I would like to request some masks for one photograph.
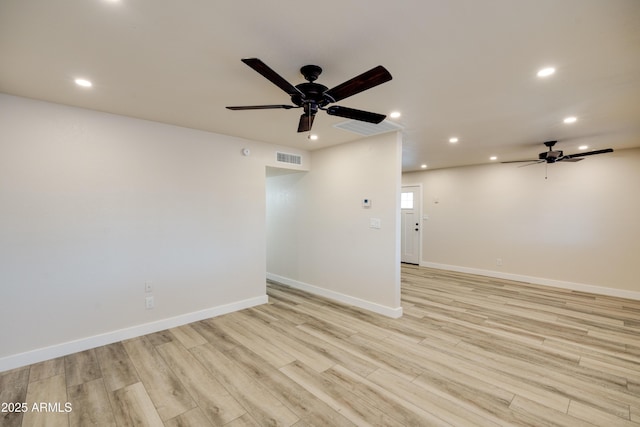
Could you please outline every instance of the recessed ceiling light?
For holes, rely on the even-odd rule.
[[[313,141],[318,140],[318,135],[316,134],[310,134],[308,137],[308,139],[313,140]]]
[[[426,164],[422,164],[421,167],[422,169],[426,169],[427,167],[427,165]]]
[[[75,83],[79,86],[86,87],[92,87],[92,85],[91,81],[84,79],[80,78],[76,78],[78,79],[75,79]]]
[[[456,143],[460,140],[456,137],[451,137],[449,140],[450,143]]]
[[[589,148],[587,145],[582,145],[577,148],[580,150],[585,150]]]
[[[547,77],[555,73],[555,68],[551,67],[547,67],[542,69],[541,69],[537,72],[537,76],[540,77]]]
[[[575,116],[571,116],[564,119],[563,122],[568,124],[573,123],[577,121],[577,118]]]
[[[394,112],[391,112],[389,116],[392,118],[399,118],[401,115],[401,113],[397,111],[392,111]]]
[[[494,161],[497,160],[497,156],[492,156],[491,155],[490,160]]]

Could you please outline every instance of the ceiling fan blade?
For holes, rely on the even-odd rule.
[[[607,153],[613,152],[613,149],[609,148],[607,149],[597,150],[593,151],[574,154],[563,156],[562,160],[570,159],[578,157],[581,157],[593,155]]]
[[[555,162],[563,161],[568,162],[576,162],[584,160],[583,158],[578,158],[564,157],[559,159]]]
[[[524,167],[533,165],[542,163],[546,162],[543,160],[535,160],[537,161],[532,161],[529,163],[519,166],[517,167]]]
[[[324,94],[330,98],[332,102],[336,102],[386,82],[392,79],[391,74],[382,66],[378,66],[326,91]]]
[[[298,129],[297,131],[300,132],[305,132],[310,131],[314,120],[315,114],[310,115],[308,114],[302,114],[300,118]]]
[[[301,96],[304,100],[305,95],[293,85],[287,81],[281,76],[259,59],[257,58],[245,58],[241,61],[246,64],[291,96],[296,95]]]
[[[539,160],[537,159],[532,159],[530,160],[521,160],[507,161],[503,161],[499,163],[514,163],[531,162],[539,162]]]
[[[228,106],[225,108],[232,110],[249,110],[270,109],[286,109],[299,108],[299,107],[288,105],[283,105],[277,104],[275,105],[265,105],[243,106]]]
[[[342,117],[349,118],[355,120],[378,124],[383,121],[386,117],[385,115],[356,109],[338,106],[333,105],[326,109],[327,114]]]

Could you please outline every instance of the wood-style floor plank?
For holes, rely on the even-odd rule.
[[[402,301],[404,316],[395,320],[271,282],[267,287],[270,300],[267,304],[1,373],[0,392],[1,400],[71,404],[71,413],[1,413],[1,427],[34,426],[227,426],[437,426],[640,426],[640,301],[611,297],[448,271],[402,265]]]
[[[179,343],[171,342],[156,347],[159,353],[173,372],[183,385],[185,389],[212,424],[222,425],[240,416],[247,411],[231,396],[229,392],[218,380],[215,375],[205,368],[192,353]]]
[[[23,416],[22,426],[34,427],[38,426],[49,427],[69,427],[69,419],[68,414],[65,410],[65,404],[69,401],[67,394],[64,375],[56,375],[43,379],[29,383],[25,400],[29,409]]]
[[[154,404],[162,420],[167,420],[185,412],[197,406],[176,375],[167,365],[149,339],[144,337],[125,341],[124,346],[138,373],[151,400]]]
[[[118,427],[154,427],[163,426],[163,423],[143,384],[139,382],[119,389],[109,394],[113,410],[113,414]]]
[[[29,375],[29,382],[33,382],[37,381],[57,375],[65,375],[65,361],[63,357],[52,359],[31,365]]]
[[[95,349],[91,349],[69,355],[64,357],[66,382],[68,387],[84,383],[96,379],[101,378],[101,373],[97,358],[96,359]]]
[[[184,347],[189,348],[199,345],[205,344],[208,341],[189,325],[184,325],[179,327],[173,328],[169,330],[182,344]]]
[[[272,341],[267,337],[254,331],[246,322],[239,321],[238,317],[224,316],[218,319],[213,319],[216,323],[225,328],[231,337],[249,349],[257,353],[275,367],[280,367],[292,362],[295,358],[280,348],[277,342]]]
[[[230,358],[236,362],[246,373],[262,384],[275,396],[288,407],[307,424],[321,426],[326,425],[347,427],[355,425],[314,395],[300,384],[294,381],[263,359],[257,354],[241,345],[227,352]]]
[[[105,385],[108,391],[114,391],[119,389],[136,383],[140,381],[136,370],[121,342],[118,342],[108,345],[96,348],[96,354],[101,370]]]
[[[282,372],[295,382],[299,384],[319,399],[357,425],[371,425],[402,426],[400,422],[390,417],[379,409],[352,393],[339,384],[325,379],[324,375],[318,373],[297,360],[279,369]]]
[[[379,409],[401,423],[402,425],[419,426],[427,424],[442,424],[443,421],[426,411],[421,407],[410,402],[397,394],[389,393],[387,389],[364,377],[362,377],[347,369],[338,364],[325,372],[324,377],[335,383],[340,385],[355,395],[361,398],[371,405]]]
[[[197,407],[192,409],[169,420],[165,421],[164,425],[167,427],[198,427],[215,426],[204,414],[200,408]]]
[[[212,344],[206,344],[192,349],[194,355],[223,385],[236,400],[253,415],[253,419],[261,425],[270,425],[289,426],[297,422],[299,418],[279,400],[271,394],[270,390],[247,374],[241,367],[226,355],[218,350]]]
[[[100,426],[109,427],[114,427],[116,426],[107,391],[105,387],[103,379],[98,379],[68,387],[67,391],[68,395],[68,399],[72,409],[69,413],[69,423],[70,427]]]
[[[0,373],[0,403],[6,405],[0,413],[0,425],[4,427],[16,427],[22,424],[24,413],[22,409],[18,410],[12,409],[16,406],[12,407],[8,405],[26,402],[28,382],[29,378],[29,367],[24,367]]]

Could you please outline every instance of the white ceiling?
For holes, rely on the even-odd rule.
[[[397,0],[393,2],[374,0],[273,1],[255,0],[222,1],[192,0],[0,0],[0,92],[312,150],[353,140],[362,136],[332,127],[345,120],[319,112],[313,129],[320,139],[315,142],[296,132],[300,110],[229,111],[226,105],[289,104],[288,95],[239,60],[245,57],[258,57],[294,85],[304,81],[298,69],[305,64],[318,64],[325,70],[317,81],[330,88],[375,66],[386,66],[394,80],[341,101],[338,105],[382,113],[398,110],[403,114],[396,122],[404,128],[403,170],[417,170],[424,162],[431,168],[487,163],[491,154],[501,161],[536,158],[546,140],[559,140],[558,148],[572,154],[580,144],[588,144],[590,149],[640,147],[640,0]],[[537,69],[551,64],[558,72],[545,80],[536,77]],[[73,83],[78,76],[92,80],[95,86],[84,90]],[[577,115],[578,122],[567,126],[562,118]],[[450,136],[460,137],[456,145],[447,142]]]

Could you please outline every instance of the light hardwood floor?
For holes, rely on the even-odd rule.
[[[269,304],[9,371],[0,374],[0,402],[56,402],[72,404],[72,412],[50,413],[0,414],[0,426],[231,426],[347,426],[351,425],[478,426],[517,425],[542,426],[640,426],[640,302],[404,265],[402,269],[402,302],[404,317],[394,320],[352,308],[276,284],[268,284]]]

